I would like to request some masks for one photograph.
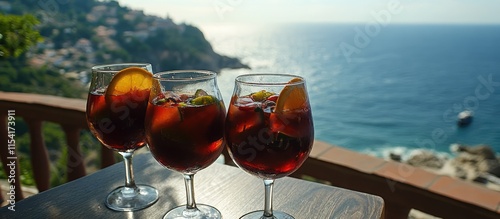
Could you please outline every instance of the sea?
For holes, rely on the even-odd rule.
[[[500,25],[416,24],[346,24],[287,24],[268,26],[213,26],[201,29],[217,53],[238,58],[252,69],[223,69],[218,76],[218,84],[227,106],[233,91],[235,77],[241,74],[256,73],[287,73],[299,75],[305,78],[313,114],[315,139],[355,151],[380,157],[386,157],[393,152],[406,157],[416,152],[427,150],[447,156],[453,156],[453,145],[488,145],[500,154]],[[465,110],[471,110],[474,114],[472,123],[465,127],[457,127],[457,114]]]

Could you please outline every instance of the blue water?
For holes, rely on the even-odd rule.
[[[394,25],[371,27],[361,24],[298,24],[269,27],[228,27],[205,30],[207,38],[219,53],[237,57],[251,66],[253,70],[223,70],[218,78],[220,87],[227,104],[232,91],[234,76],[254,72],[274,72],[298,74],[306,78],[314,118],[316,139],[364,153],[382,156],[392,150],[407,152],[417,149],[426,149],[448,153],[451,144],[458,143],[471,145],[488,144],[500,153],[500,26],[434,25]],[[460,128],[456,126],[456,114],[465,109],[473,109],[475,117],[470,127]]]

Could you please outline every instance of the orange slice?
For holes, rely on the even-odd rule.
[[[307,101],[307,96],[304,85],[286,85],[280,93],[276,103],[275,113],[276,112],[278,113],[290,110],[300,109],[304,107]],[[290,84],[303,81],[299,78],[294,78],[287,83]]]
[[[114,76],[109,85],[106,92],[106,95],[121,95],[126,94],[132,91],[137,91],[150,90],[152,85],[152,74],[146,70],[138,67],[130,67],[120,71]]]
[[[163,93],[161,87],[160,82],[157,80],[152,80],[152,83],[150,93],[150,100],[156,97],[160,94]]]
[[[138,67],[131,67],[122,70],[117,73],[113,78],[107,88],[105,95],[106,103],[111,106],[115,106],[126,104],[132,106],[132,107],[139,103],[141,103],[148,100],[151,91],[152,83],[152,74],[146,70]]]

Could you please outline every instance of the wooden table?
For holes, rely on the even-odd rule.
[[[0,209],[0,218],[84,218],[88,219],[103,218],[161,218],[170,209],[176,206],[185,204],[186,199],[183,179],[180,173],[173,172],[161,166],[153,159],[149,153],[135,155],[134,160],[135,177],[138,184],[148,184],[158,188],[160,195],[159,200],[149,208],[134,212],[116,212],[108,209],[103,202],[107,194],[113,189],[124,184],[124,168],[123,163],[119,163],[79,179],[54,188],[30,197],[16,203],[15,213],[4,207]],[[297,219],[324,218],[359,218],[365,219],[382,217],[384,205],[383,199],[377,196],[325,185],[298,179],[288,177],[276,180],[274,188],[274,209],[288,212]],[[262,180],[250,175],[235,167],[215,163],[195,175],[195,186],[196,202],[212,205],[219,209],[225,219],[235,219],[248,212],[262,209],[264,204],[264,186]]]

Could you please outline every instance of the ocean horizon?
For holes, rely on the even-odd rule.
[[[311,103],[315,128],[315,139],[356,151],[385,158],[391,151],[406,156],[413,152],[423,149],[451,156],[450,146],[454,144],[476,145],[483,144],[491,146],[496,152],[500,152],[500,44],[500,25],[409,25],[323,24],[294,24],[266,27],[230,26],[203,30],[207,39],[218,53],[238,58],[253,69],[224,69],[218,76],[219,86],[227,106],[234,86],[234,79],[237,75],[257,72],[290,73],[305,77]],[[465,110],[473,110],[474,120],[469,126],[459,127],[456,122],[458,113]]]

